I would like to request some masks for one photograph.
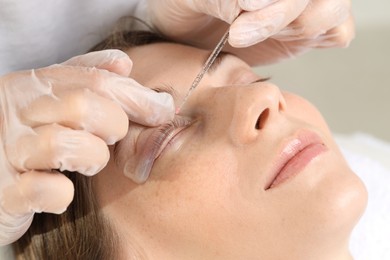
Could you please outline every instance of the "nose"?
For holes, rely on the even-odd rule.
[[[219,88],[215,89],[215,93],[208,99],[209,113],[212,113],[211,121],[219,137],[228,135],[228,137],[235,145],[241,145],[250,143],[257,139],[263,133],[273,129],[273,125],[278,124],[278,118],[286,108],[286,103],[279,88],[272,83],[264,82],[252,84],[248,86],[236,86]]]
[[[229,128],[231,135],[231,139],[237,144],[246,144],[256,140],[261,133],[265,132],[276,124],[278,123],[278,117],[280,117],[281,112],[286,109],[286,103],[279,88],[271,83],[266,82],[262,83],[257,83],[247,86],[239,87],[236,91],[234,100],[231,120]]]

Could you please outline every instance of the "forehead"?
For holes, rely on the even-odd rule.
[[[178,44],[168,43],[155,43],[131,48],[126,52],[133,62],[133,67],[130,76],[141,84],[149,87],[153,87],[151,85],[163,82],[173,81],[177,84],[184,84],[188,85],[188,78],[194,78],[202,65],[209,52],[204,50]]]
[[[177,63],[193,63],[199,66],[203,65],[205,58],[209,52],[205,50],[179,44],[171,43],[155,43],[136,47],[128,49],[127,53],[132,60],[133,60],[134,64],[141,64],[149,66],[153,66],[154,63],[156,66],[161,65],[166,68],[170,65],[173,65]]]

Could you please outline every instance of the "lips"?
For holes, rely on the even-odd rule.
[[[287,180],[295,176],[301,172],[311,161],[320,155],[328,150],[323,141],[316,133],[307,131],[298,133],[298,135],[291,139],[283,146],[274,166],[270,176],[266,183],[265,190],[273,188],[283,183]]]

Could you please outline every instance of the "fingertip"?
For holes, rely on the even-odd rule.
[[[230,26],[229,35],[229,44],[234,47],[241,48],[248,47],[263,41],[273,34],[278,25],[284,17],[280,16],[277,16],[267,20],[264,19],[262,22],[259,22],[256,14],[245,13],[236,19],[236,21]]]
[[[229,33],[229,37],[228,41],[231,46],[237,48],[245,48],[256,44],[265,40],[265,38],[262,34],[255,30],[244,32],[239,29],[231,28],[231,29]]]
[[[130,73],[133,65],[131,60],[128,55],[124,52],[116,49],[109,49],[105,50],[92,52],[74,57],[61,64],[66,65],[74,66],[91,67],[95,67],[99,69],[103,69],[118,74],[122,76],[128,76]]]
[[[356,36],[354,21],[352,14],[347,21],[335,29],[335,30],[339,32],[338,34],[337,41],[339,46],[345,48],[349,47],[349,46]]]
[[[229,37],[228,41],[231,46],[235,48],[245,48],[250,46],[254,44],[253,43],[244,39],[240,37]]]
[[[96,136],[84,131],[71,131],[68,133],[64,133],[65,138],[61,138],[62,142],[61,153],[61,158],[53,157],[58,160],[60,165],[59,169],[62,171],[68,170],[66,171],[77,172],[86,176],[94,176],[106,166],[109,160],[110,156],[109,148],[104,140]],[[77,142],[73,141],[77,139]]]
[[[316,44],[312,47],[319,48],[348,48],[355,36],[355,30],[353,17],[351,16],[346,22],[341,25],[334,28],[326,32],[326,34],[320,36],[316,39],[315,40]]]
[[[151,104],[149,115],[145,117],[145,123],[148,125],[152,126],[156,126],[171,120],[174,118],[175,112],[175,106],[173,97],[170,94],[166,93],[154,93],[155,97],[151,100],[153,100],[153,104]]]
[[[45,172],[31,171],[21,174],[16,185],[9,189],[10,192],[6,194],[5,198],[6,208],[13,214],[25,214],[31,212],[38,212],[36,213],[44,212],[60,214],[60,213],[64,212],[73,199],[74,193],[74,187],[72,182],[65,176],[59,173]]]
[[[156,126],[173,118],[175,109],[174,100],[172,96],[168,93],[164,92],[159,93],[141,85],[133,79],[129,78],[123,78],[119,81],[117,81],[112,85],[116,87],[107,89],[113,94],[114,100],[120,105],[127,115],[129,120],[133,122],[148,126]]]
[[[112,132],[115,132],[115,134],[107,135],[105,139],[103,140],[105,141],[107,145],[112,145],[114,144],[125,137],[128,131],[129,127],[129,120],[127,115],[121,108],[121,111],[116,114],[114,118],[116,118],[117,119],[115,123],[114,128],[111,129]]]
[[[131,60],[128,55],[124,52],[119,50],[111,49],[107,49],[109,50],[100,51],[104,53],[102,53],[103,59],[100,65],[95,66],[100,69],[105,69],[111,72],[118,74],[122,76],[128,77],[131,71],[133,64]],[[104,56],[105,55],[108,57],[104,58]]]
[[[73,200],[74,196],[74,187],[73,182],[61,173],[49,173],[55,176],[57,184],[61,182],[61,187],[56,186],[52,185],[48,190],[46,195],[48,198],[45,204],[41,209],[43,212],[47,212],[55,214],[61,214],[66,211],[67,208]],[[50,182],[47,184],[50,185]]]

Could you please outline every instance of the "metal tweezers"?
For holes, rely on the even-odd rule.
[[[225,45],[228,39],[229,35],[229,28],[222,37],[206,61],[202,68],[198,74],[195,78],[182,102],[178,108],[176,110],[176,114],[178,114],[183,106],[186,102],[190,95],[193,91],[199,84],[204,75],[209,69]]]

